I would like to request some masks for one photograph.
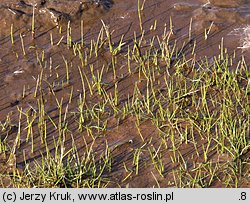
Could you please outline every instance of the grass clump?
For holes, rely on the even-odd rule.
[[[196,60],[196,43],[191,44],[187,50],[185,42],[180,48],[177,41],[169,40],[173,36],[171,19],[168,33],[166,28],[164,34],[147,37],[140,22],[141,36],[137,37],[135,32],[133,40],[127,43],[124,36],[114,42],[108,27],[104,22],[97,39],[91,39],[89,45],[84,41],[81,29],[81,42],[75,42],[72,36],[73,30],[68,22],[66,31],[59,34],[59,43],[49,43],[55,50],[60,46],[63,39],[67,39],[66,47],[58,58],[56,54],[46,57],[45,51],[38,50],[29,54],[20,33],[21,51],[24,57],[33,56],[39,66],[40,73],[34,79],[33,92],[29,93],[27,87],[22,91],[24,102],[29,95],[32,103],[22,103],[15,106],[0,125],[0,151],[3,167],[0,171],[1,186],[24,187],[127,187],[135,182],[134,178],[139,178],[139,182],[133,185],[144,187],[145,175],[151,187],[240,187],[249,185],[249,173],[250,123],[249,70],[244,58],[238,59],[226,53],[222,42],[219,55]],[[138,1],[138,13],[140,20],[144,5]],[[35,33],[35,26],[32,26],[32,37]]]

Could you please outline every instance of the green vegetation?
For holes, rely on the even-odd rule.
[[[35,50],[37,63],[40,68],[33,87],[23,86],[22,101],[30,94],[34,103],[26,105],[18,104],[14,112],[10,112],[0,124],[0,154],[1,158],[0,177],[0,185],[18,187],[108,187],[129,186],[133,177],[152,179],[151,187],[212,187],[216,186],[231,187],[249,186],[250,178],[250,161],[249,156],[250,142],[250,74],[244,58],[237,60],[235,55],[229,56],[222,42],[220,55],[209,59],[196,60],[195,42],[186,53],[184,48],[187,43],[180,47],[177,42],[172,40],[172,25],[163,32],[148,39],[144,36],[141,13],[143,9],[139,2],[138,11],[141,33],[141,37],[135,36],[132,44],[127,44],[123,36],[115,43],[108,26],[103,22],[99,35],[87,45],[82,35],[80,43],[74,42],[69,22],[64,36],[63,31],[57,43],[53,40],[54,35],[50,34],[48,38],[53,49],[63,46],[63,39],[66,39],[66,48],[60,59],[60,65],[54,64],[53,57],[46,57],[44,52],[34,46],[27,48],[22,34],[14,36],[12,24],[10,39],[14,47],[20,40],[23,56],[16,54],[16,58],[27,57],[30,49]],[[32,23],[32,38],[35,38],[35,23],[33,14]],[[103,55],[108,59],[100,66],[95,60],[102,62]],[[18,158],[22,158],[22,167],[18,167]],[[53,101],[53,109],[49,108],[49,101]],[[209,37],[205,30],[205,40]],[[158,26],[156,21],[152,28]],[[125,153],[124,159],[119,158]],[[117,179],[116,171],[120,172]]]

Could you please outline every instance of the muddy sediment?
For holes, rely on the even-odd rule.
[[[108,0],[102,1],[93,0],[81,1],[32,1],[3,1],[0,3],[1,15],[1,20],[5,26],[8,26],[14,23],[16,27],[22,27],[29,23],[34,14],[36,18],[36,27],[45,26],[51,26],[56,25],[57,27],[59,23],[66,23],[69,21],[73,22],[75,20],[84,19],[82,18],[98,17],[98,13],[101,13],[108,10],[112,7],[113,2]],[[6,32],[7,27],[2,28],[2,34]]]
[[[228,49],[224,51],[230,55],[238,54],[239,58],[245,57],[245,63],[250,64],[248,49],[242,49],[250,39],[246,29],[250,23],[250,2],[245,0],[193,0],[185,1],[167,0],[146,0],[142,14],[142,26],[145,31],[143,35],[139,23],[137,1],[133,0],[69,0],[1,0],[0,7],[0,117],[1,124],[9,120],[12,124],[11,128],[3,130],[0,134],[0,140],[7,142],[10,147],[14,146],[16,137],[20,130],[18,119],[27,124],[26,118],[19,113],[26,112],[30,115],[38,113],[41,108],[38,99],[45,102],[44,111],[48,120],[57,122],[61,120],[60,114],[64,116],[66,111],[73,113],[68,116],[68,127],[71,131],[64,137],[66,149],[71,147],[73,137],[80,156],[84,156],[82,144],[91,144],[93,138],[89,135],[88,131],[78,132],[78,127],[75,120],[79,99],[82,95],[82,79],[79,74],[79,68],[82,64],[77,55],[82,52],[83,57],[93,49],[92,39],[97,39],[104,25],[111,32],[114,45],[118,47],[121,37],[125,46],[132,46],[134,42],[142,36],[146,39],[150,39],[156,35],[160,35],[170,28],[172,33],[170,47],[177,46],[182,47],[182,52],[188,56],[192,54],[193,44],[196,43],[197,60],[204,59],[205,55],[209,63],[213,63],[213,57],[221,52],[221,44]],[[111,175],[123,188],[127,185],[119,180],[119,176],[127,174],[120,168],[127,162],[133,160],[133,151],[144,145],[138,133],[137,118],[133,116],[121,119],[110,109],[106,109],[102,117],[108,120],[105,138],[98,130],[93,131],[97,136],[97,142],[93,146],[97,155],[101,155],[105,150],[107,141],[114,158],[114,171]],[[88,58],[88,63],[84,66],[85,76],[94,84],[93,72],[100,73],[103,67],[107,68],[102,80],[102,85],[109,94],[113,93],[117,88],[120,94],[118,106],[123,104],[130,97],[134,94],[134,85],[145,92],[147,84],[142,80],[137,83],[139,72],[129,76],[125,67],[127,62],[124,57],[117,55],[117,73],[118,78],[114,79],[113,73],[110,69],[112,56],[109,51],[109,47],[106,43],[98,52],[98,59],[93,56]],[[34,129],[34,141],[26,140],[25,135],[20,135],[20,143],[15,157],[16,168],[24,169],[25,162],[41,161],[41,153],[48,148],[55,153],[54,142],[58,129],[54,128],[53,123],[48,122],[47,133],[48,146],[42,143],[38,129]],[[141,174],[130,178],[130,187],[151,187],[155,180],[151,173],[153,166],[142,168]],[[151,142],[155,146],[159,145],[159,130],[148,120],[140,124],[145,140],[154,136]],[[86,106],[90,107],[100,99],[99,93],[91,93],[86,82]],[[193,145],[185,144],[180,148],[188,164],[192,167],[192,160],[189,155],[194,154]],[[210,153],[211,158],[225,163],[233,161],[230,155],[214,155],[214,149]],[[172,170],[177,167],[171,164],[170,153],[166,153],[168,157],[163,158],[168,171]],[[7,158],[2,156],[0,160],[6,170],[10,167]],[[189,123],[184,121],[175,123],[183,129],[190,127]],[[85,50],[72,51],[71,45],[83,45]],[[144,162],[148,161],[148,155],[142,152],[140,163],[143,167]],[[203,141],[199,137],[197,147],[198,151],[203,151]],[[142,44],[142,51],[150,43],[145,40]],[[157,177],[161,185],[166,185],[163,178]],[[163,76],[155,76],[160,82],[165,80]],[[63,108],[60,113],[57,107],[60,102]],[[166,62],[159,61],[159,66],[164,67]],[[122,49],[118,51],[123,54],[129,50]],[[214,186],[223,186],[219,181]],[[200,161],[200,157],[195,157],[194,161]],[[136,63],[132,63],[130,67],[135,68]],[[166,178],[171,179],[171,175],[166,174]],[[92,124],[87,118],[85,123]],[[119,187],[113,183],[111,187]],[[65,73],[68,68],[70,73]],[[44,89],[38,89],[39,85]],[[86,136],[83,142],[83,135]]]

